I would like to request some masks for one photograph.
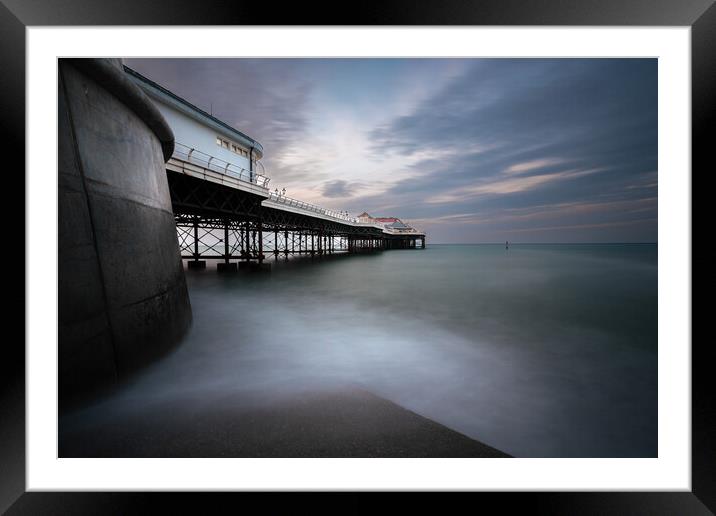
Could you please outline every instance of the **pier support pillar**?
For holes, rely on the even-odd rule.
[[[198,217],[195,217],[193,223],[194,250],[194,261],[198,261],[199,256],[198,245],[199,241],[198,232]]]
[[[224,263],[228,265],[230,260],[229,239],[229,220],[224,218]]]
[[[249,221],[244,221],[241,234],[242,234],[242,240],[243,254],[245,261],[245,263],[249,263],[250,257],[250,244],[249,225]]]

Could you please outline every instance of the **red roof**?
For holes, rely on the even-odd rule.
[[[381,222],[395,222],[399,221],[399,219],[394,217],[381,217],[372,219]]]

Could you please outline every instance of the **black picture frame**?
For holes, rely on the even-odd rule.
[[[25,28],[38,25],[450,25],[546,25],[691,26],[692,47],[692,190],[695,169],[713,170],[712,145],[707,135],[713,131],[716,95],[716,7],[713,0],[589,0],[566,2],[562,0],[446,0],[418,6],[411,0],[358,1],[352,4],[292,3],[271,9],[268,4],[247,1],[195,0],[0,0],[0,138],[6,167],[3,192],[17,199],[24,199],[25,98]],[[452,502],[477,507],[497,504],[501,510],[529,507],[530,512],[582,514],[708,514],[716,511],[716,463],[714,403],[713,347],[709,341],[692,338],[692,492],[551,493],[472,493],[426,499],[422,493],[398,501],[403,510],[413,505],[426,509],[432,502],[444,510]],[[265,508],[275,508],[276,501],[267,502],[265,495],[232,493],[213,494],[119,493],[25,493],[25,359],[24,338],[5,337],[0,358],[2,392],[0,396],[0,511],[8,510],[8,514],[124,514],[165,512],[171,503],[185,511],[209,513],[215,504],[259,502]],[[333,512],[366,512],[385,508],[385,495],[372,493],[322,494],[318,506],[315,498],[294,492],[280,500],[293,510],[326,507]],[[4,230],[12,239],[12,269],[26,261],[17,223],[19,207],[7,209]],[[22,297],[8,297],[15,312],[7,320],[25,318],[24,285]],[[692,215],[692,234],[706,222]],[[48,231],[55,231],[54,224],[48,224]],[[33,273],[24,266],[24,276]]]

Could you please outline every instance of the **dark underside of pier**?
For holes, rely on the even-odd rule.
[[[76,424],[72,421],[60,421],[59,457],[508,457],[504,453],[407,410],[391,402],[361,390],[349,389],[336,392],[302,394],[255,408],[233,410],[223,403],[221,409],[198,405],[187,409],[186,403],[154,404],[134,411],[129,415],[107,416]]]

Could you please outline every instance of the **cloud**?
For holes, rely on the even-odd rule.
[[[464,201],[471,198],[492,194],[497,194],[502,195],[526,191],[543,186],[544,184],[560,180],[577,178],[600,171],[600,169],[592,169],[590,170],[572,170],[531,176],[489,181],[479,185],[466,187],[455,190],[435,196],[426,198],[426,202],[431,203],[450,203]]]
[[[520,174],[537,170],[554,165],[562,164],[565,160],[558,158],[542,158],[511,165],[503,171],[508,174]]]
[[[261,141],[266,151],[265,164],[273,186],[286,186],[292,195],[334,209],[376,213],[423,221],[432,241],[501,241],[504,233],[515,230],[524,241],[544,239],[545,227],[561,227],[563,241],[656,241],[657,225],[653,200],[657,187],[657,61],[653,59],[391,59],[339,60],[243,59],[133,60],[127,63],[207,110],[211,101],[216,115]]]
[[[323,183],[322,193],[324,197],[338,198],[345,197],[350,197],[354,196],[355,192],[363,186],[359,183],[350,183],[344,180],[334,180]]]
[[[657,163],[657,94],[656,61],[648,59],[530,59],[481,60],[410,115],[398,118],[374,131],[376,153],[410,156],[437,148],[443,152],[442,158],[426,167],[415,163],[413,177],[396,183],[390,192],[401,199],[401,209],[414,214],[413,206],[420,206],[420,220],[437,219],[452,213],[484,213],[495,225],[481,234],[488,238],[509,228],[496,222],[502,213],[515,209],[539,212],[539,206],[570,203],[587,205],[619,200],[611,216],[634,228],[631,233],[619,232],[619,240],[655,241],[656,221],[632,224],[629,217],[630,210],[644,199],[653,196]],[[564,212],[564,223],[575,217],[597,217]],[[588,239],[597,233],[586,231],[579,239]],[[598,239],[609,239],[608,232],[599,232]],[[529,227],[520,227],[525,237],[529,236]],[[565,237],[574,238],[575,232],[565,231]],[[589,230],[589,223],[580,220],[580,225]],[[562,224],[567,230],[578,224]],[[603,227],[602,222],[594,222],[594,227]],[[471,152],[477,145],[483,152]]]
[[[645,222],[651,223],[656,221],[656,218],[648,218],[642,219],[601,223],[563,225],[543,227],[516,228],[504,230],[506,233],[543,232],[547,232],[562,231],[568,229],[575,229],[579,230],[599,228],[612,228],[620,226],[629,226],[638,224],[642,224]]]

